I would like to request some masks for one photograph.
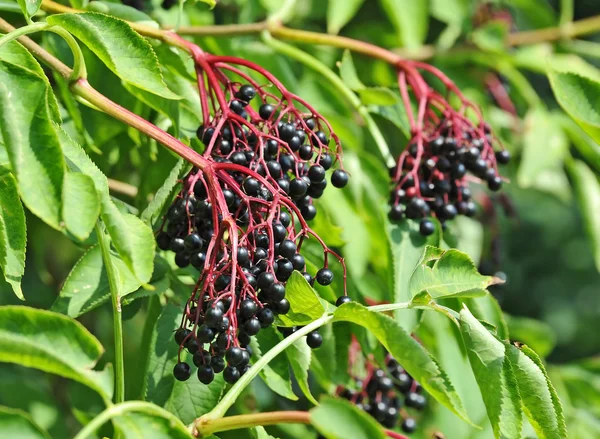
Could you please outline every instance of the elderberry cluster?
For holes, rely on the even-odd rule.
[[[326,172],[333,166],[335,155],[330,154],[329,147],[330,140],[325,132],[321,130],[319,117],[302,117],[276,105],[266,102],[268,95],[260,96],[264,99],[255,109],[251,105],[257,94],[256,88],[248,84],[243,84],[234,93],[228,104],[231,111],[241,119],[236,118],[228,119],[219,129],[217,117],[210,125],[200,127],[197,134],[215,161],[245,166],[271,181],[286,195],[292,198],[306,220],[312,220],[318,212],[312,200],[321,197],[327,185]],[[344,188],[348,182],[348,175],[343,169],[335,169],[330,177],[333,187]],[[261,184],[254,178],[248,178],[243,183],[248,195],[257,195]]]
[[[422,393],[422,388],[402,367],[393,357],[387,356],[387,370],[377,368],[371,371],[365,380],[354,379],[357,390],[346,388],[338,388],[338,395],[348,400],[371,415],[386,428],[394,429],[401,420],[400,428],[407,433],[415,432],[417,425],[416,420],[410,415],[409,411],[422,411],[426,405],[426,398]]]
[[[497,170],[497,163],[506,164],[511,158],[507,150],[494,151],[492,146],[493,139],[486,124],[481,130],[473,128],[456,132],[451,124],[442,123],[428,139],[421,144],[413,142],[400,157],[398,164],[390,170],[394,185],[390,199],[391,209],[389,213],[390,220],[397,222],[405,218],[420,219],[420,233],[425,236],[431,235],[435,230],[434,224],[428,217],[432,216],[437,218],[445,229],[447,221],[454,219],[457,215],[474,216],[478,210],[472,199],[472,193],[469,184],[469,173],[486,183],[490,190],[497,191],[502,187],[503,181]]]
[[[230,89],[229,111],[217,110],[214,119],[198,128],[198,136],[205,146],[204,157],[214,163],[212,176],[195,168],[183,179],[183,188],[167,212],[157,238],[159,248],[175,252],[175,263],[182,268],[190,265],[200,271],[199,279],[186,306],[182,324],[175,334],[175,341],[192,355],[198,378],[204,384],[210,384],[217,373],[222,373],[226,382],[234,383],[249,369],[252,352],[250,346],[251,337],[273,324],[278,314],[285,314],[291,309],[284,287],[295,269],[300,271],[310,284],[330,285],[335,277],[327,265],[327,255],[335,253],[324,247],[325,264],[314,276],[306,271],[305,257],[299,252],[303,241],[312,232],[305,223],[317,214],[311,200],[321,196],[327,184],[326,173],[339,155],[330,153],[328,136],[320,129],[321,117],[297,117],[264,101],[255,110],[250,104],[257,94],[255,87],[246,84]],[[173,370],[177,380],[187,380],[191,374],[191,366],[180,359]],[[337,187],[345,186],[349,178],[345,171],[338,169],[332,172],[331,183]],[[314,350],[323,342],[317,331],[308,335],[306,342]]]

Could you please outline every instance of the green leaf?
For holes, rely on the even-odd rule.
[[[397,225],[388,225],[388,239],[390,239],[393,264],[393,278],[394,302],[398,303],[407,302],[413,298],[409,286],[409,282],[411,275],[419,261],[424,249],[426,245],[438,246],[440,243],[440,228],[436,224],[436,232],[428,237],[423,237],[418,230],[418,223],[411,221],[404,221]],[[397,321],[399,321],[403,328],[411,332],[415,326],[417,321],[417,311],[412,310],[404,311],[398,310],[396,314]]]
[[[578,160],[574,160],[568,164],[568,170],[571,177],[582,215],[585,229],[588,236],[598,271],[600,271],[600,222],[598,216],[600,209],[600,184],[594,172],[584,163]]]
[[[308,371],[310,367],[312,353],[310,347],[307,345],[305,336],[287,348],[285,352],[300,388],[307,399],[314,404],[317,405],[318,403],[313,396],[310,390],[308,382]]]
[[[384,439],[386,436],[381,426],[370,416],[365,411],[361,410],[349,402],[349,401],[327,397],[322,400],[320,405],[310,411],[310,417],[312,425],[323,435],[328,439]]]
[[[65,174],[65,180],[63,186],[63,195],[62,214],[67,230],[77,238],[82,241],[88,238],[94,227],[97,219],[100,213],[100,201],[93,180],[85,174],[69,172]]]
[[[409,290],[412,297],[425,291],[433,298],[442,298],[459,297],[463,298],[485,296],[487,286],[503,282],[500,279],[479,274],[473,262],[467,254],[453,249],[445,251],[435,247],[427,246],[410,279]]]
[[[30,21],[30,18],[37,13],[41,5],[42,0],[17,0],[22,11],[28,21]]]
[[[73,268],[65,281],[57,299],[52,306],[52,310],[75,318],[87,312],[108,301],[110,293],[107,275],[99,245],[93,245],[81,258]],[[113,264],[116,268],[121,286],[120,291],[123,297],[139,288],[140,283],[132,274],[123,261],[116,255],[112,255]]]
[[[162,407],[174,414],[187,425],[197,418],[209,412],[219,401],[225,385],[221,374],[217,375],[212,383],[207,386],[201,383],[194,377],[184,382],[177,381],[173,376],[173,369],[177,361],[178,346],[173,338],[174,331],[178,328],[181,321],[181,310],[177,307],[169,304],[164,309],[156,323],[151,339],[148,366],[147,371],[139,371],[146,374],[145,399]],[[182,354],[182,361],[186,361],[191,365],[191,357],[184,352]]]
[[[325,311],[324,307],[317,294],[300,272],[294,271],[286,284],[286,298],[290,303],[290,311],[285,315],[281,315],[277,316],[276,325],[289,327],[294,326],[303,326],[321,317]]]
[[[17,181],[20,195],[25,205],[37,216],[54,228],[61,230],[61,197],[65,165],[57,135],[51,122],[54,118],[50,96],[52,92],[48,84],[38,74],[28,69],[0,59],[0,127],[11,164],[12,171]]]
[[[341,62],[339,64],[340,76],[344,83],[351,89],[355,91],[360,90],[365,88],[365,85],[361,81],[358,76],[356,68],[353,61],[352,54],[349,50],[345,50],[343,54]]]
[[[141,220],[151,225],[160,218],[161,214],[163,211],[167,202],[171,200],[173,194],[173,190],[176,186],[184,163],[183,159],[179,159],[165,180],[163,184],[156,193],[151,201],[141,215]]]
[[[585,161],[587,163],[593,168],[596,173],[600,174],[600,146],[578,125],[570,118],[563,114],[562,117],[557,118],[569,139]]]
[[[519,184],[524,187],[539,187],[540,178],[549,170],[553,170],[560,169],[562,172],[563,161],[568,151],[568,143],[566,137],[559,124],[554,121],[546,110],[539,108],[533,108],[527,115],[525,121],[525,129],[523,154],[517,176]]]
[[[428,30],[429,10],[428,2],[424,1],[404,0],[379,0],[395,28],[397,33],[399,42],[401,45],[410,49],[418,48],[426,39]]]
[[[271,390],[285,398],[296,401],[298,398],[293,391],[290,376],[290,368],[287,359],[283,356],[279,355],[269,362],[260,372],[260,376]],[[282,338],[272,326],[259,332],[254,339],[256,343],[252,345],[253,353],[253,361],[257,360],[262,356],[262,352],[267,352],[280,342]]]
[[[106,66],[124,81],[140,88],[168,99],[178,99],[179,97],[168,89],[162,77],[157,58],[150,44],[130,27],[127,23],[119,19],[93,12],[88,12],[79,14],[64,14],[52,15],[47,18],[48,23],[61,26],[78,38],[104,62]]]
[[[333,34],[337,34],[356,14],[364,2],[366,0],[328,0],[327,9],[327,32]]]
[[[155,246],[155,240],[151,229],[141,220],[134,215],[121,213],[115,205],[110,199],[104,198],[102,205],[102,218],[105,224],[114,246],[125,263],[141,283],[145,283],[149,281],[152,275]]]
[[[506,356],[505,345],[497,339],[464,307],[460,312],[460,327],[467,350],[470,363],[481,391],[490,421],[496,438],[515,438],[520,437],[522,425],[522,417],[519,394],[513,371],[509,360]]]
[[[125,439],[192,439],[191,435],[184,427],[174,423],[170,420],[166,418],[144,413],[128,413],[113,418],[114,425],[121,433]]]
[[[131,22],[135,22],[159,29],[158,23],[145,13],[133,7],[118,3],[95,0],[87,5],[86,10],[93,12],[96,12],[112,16]]]
[[[17,190],[17,184],[13,175],[5,167],[0,167],[0,266],[4,275],[5,280],[10,284],[14,292],[20,299],[25,300],[21,288],[21,280],[24,273],[25,263],[26,241],[26,224],[24,211]]]
[[[49,434],[36,424],[29,414],[23,411],[0,406],[0,437],[6,438],[23,439],[51,439]]]
[[[519,392],[521,396],[523,409],[535,431],[540,439],[560,439],[567,438],[566,426],[560,401],[554,389],[538,356],[531,349],[524,345],[518,348],[505,342],[508,356],[518,384]]]
[[[338,308],[334,314],[334,321],[348,321],[364,327],[378,339],[392,356],[400,363],[413,378],[419,382],[430,395],[464,420],[471,423],[453,386],[445,373],[430,353],[405,331],[397,321],[383,314],[371,311],[358,303],[352,302]]]
[[[254,428],[255,436],[254,434],[255,439],[278,439],[268,434],[266,430],[261,426],[259,426]]]
[[[471,0],[431,0],[430,5],[430,11],[432,16],[445,23],[461,25],[464,20],[472,13],[471,8],[472,4]]]
[[[511,336],[511,339],[526,344],[536,351],[539,356],[543,358],[547,357],[552,351],[556,344],[556,334],[553,328],[548,324],[542,321],[525,317],[507,316],[507,322]]]
[[[507,36],[509,29],[508,23],[501,20],[493,20],[478,28],[472,33],[472,39],[474,44],[482,50],[490,52],[501,53],[505,51],[505,37]]]
[[[396,104],[399,102],[399,98],[389,89],[384,87],[368,87],[370,88],[359,89],[358,92],[361,102],[365,105],[388,106]]]
[[[20,306],[0,306],[0,362],[14,363],[62,376],[79,382],[95,390],[106,400],[110,400],[113,392],[113,384],[112,367],[99,372],[93,369],[104,350],[97,339],[77,321],[57,313]]]
[[[598,109],[598,105],[600,101],[600,83],[593,79],[582,76],[577,73],[565,71],[560,71],[553,68],[549,68],[548,75],[552,89],[557,100],[563,109],[598,143],[600,143],[600,113]]]

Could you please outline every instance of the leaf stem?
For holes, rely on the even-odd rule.
[[[69,79],[71,82],[81,78],[83,79],[87,79],[87,71],[83,54],[79,45],[74,37],[66,30],[58,26],[53,26],[53,27],[46,29],[55,33],[63,38],[71,50],[73,55],[74,61],[72,72]]]
[[[286,338],[271,349],[257,361],[253,365],[229,390],[222,399],[211,411],[200,418],[196,422],[197,427],[200,431],[203,425],[207,422],[222,418],[244,389],[259,373],[270,361],[300,338],[328,323],[333,320],[333,315],[327,314],[303,327]]]
[[[278,40],[274,39],[267,29],[261,33],[263,40],[268,46],[281,53],[289,57],[297,60],[326,78],[353,107],[362,117],[378,148],[387,165],[394,166],[395,161],[390,151],[387,143],[383,135],[367,109],[356,95],[343,81],[336,73],[316,58],[296,47]]]
[[[207,437],[214,433],[231,430],[270,425],[291,423],[310,424],[310,413],[302,411],[281,411],[277,412],[271,412],[239,415],[207,421],[201,425],[196,424],[197,430],[193,432],[195,436],[200,438]]]
[[[187,434],[187,430],[183,423],[173,414],[151,403],[140,401],[130,401],[114,405],[109,407],[93,419],[76,435],[74,439],[85,439],[93,435],[96,430],[113,418],[129,412],[139,412],[161,417],[170,421],[170,425],[181,432]]]
[[[38,22],[40,23],[35,23],[18,28],[15,29],[9,32],[0,38],[0,47],[1,47],[11,41],[19,38],[22,36],[37,32],[48,29],[51,26],[47,23],[43,22]]]
[[[107,274],[111,298],[113,313],[113,326],[115,349],[115,402],[120,403],[124,401],[124,392],[125,388],[124,375],[123,326],[122,325],[120,295],[120,281],[110,253],[110,245],[108,237],[105,233],[103,225],[99,221],[95,228],[98,240],[100,245],[105,268]]]

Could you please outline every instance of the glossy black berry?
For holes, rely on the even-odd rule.
[[[435,231],[435,226],[433,222],[427,219],[423,219],[420,223],[419,230],[422,236],[428,236],[432,235]]]
[[[198,339],[201,343],[209,343],[214,339],[215,333],[213,329],[208,326],[204,324],[202,324],[202,325],[198,327],[196,335]]]
[[[348,296],[340,296],[336,301],[336,306],[338,306],[338,307],[346,303],[348,303],[352,302],[352,299]]]
[[[209,327],[214,328],[222,322],[223,318],[223,311],[217,307],[211,307],[206,311],[205,316],[205,324]]]
[[[206,385],[210,384],[214,379],[214,372],[212,368],[209,364],[205,364],[198,367],[197,375],[200,382]]]
[[[259,108],[259,114],[262,119],[267,120],[272,116],[275,110],[275,108],[272,104],[264,103],[266,104],[262,104]]]
[[[259,333],[261,329],[261,325],[258,319],[259,318],[253,317],[245,322],[242,326],[245,333],[251,336],[258,334]]]
[[[488,185],[489,189],[493,191],[497,191],[501,189],[503,183],[501,177],[497,176],[495,176],[488,180]]]
[[[511,156],[509,152],[505,150],[501,151],[497,151],[495,154],[496,160],[501,164],[505,164],[509,163]]]
[[[245,193],[250,196],[254,196],[258,195],[260,187],[260,184],[258,180],[252,177],[247,177],[244,181],[242,185],[242,187]]]
[[[225,360],[221,357],[217,356],[213,356],[211,359],[211,366],[214,372],[218,373],[222,372],[225,367]]]
[[[301,213],[304,219],[308,221],[309,221],[315,218],[317,213],[317,210],[315,206],[311,204],[307,205],[305,205],[300,208]]]
[[[239,307],[240,315],[243,319],[248,319],[252,317],[257,313],[258,307],[255,301],[251,299],[245,299],[240,303]]]
[[[416,421],[412,418],[406,418],[402,423],[402,427],[401,425],[402,430],[406,433],[411,433],[415,431],[417,427],[417,425]]]
[[[234,346],[233,346],[229,348],[228,348],[225,355],[228,364],[232,366],[236,366],[242,362],[243,358],[242,349],[238,347]]]
[[[205,253],[201,252],[195,252],[191,254],[190,258],[190,262],[192,266],[198,269],[202,269],[204,265],[206,258],[206,257]]]
[[[201,237],[196,233],[192,233],[190,234],[184,238],[184,246],[189,250],[196,250],[201,248],[203,244],[203,241]]]
[[[272,310],[268,308],[263,308],[258,312],[257,317],[259,321],[262,328],[266,328],[273,324],[275,316]]]
[[[175,378],[179,381],[185,381],[190,378],[191,373],[191,369],[189,365],[184,362],[180,362],[175,365],[175,366],[173,370],[173,374]]]
[[[273,275],[270,273],[266,272],[260,274],[257,280],[257,284],[260,289],[267,290],[273,284],[275,280]]]
[[[308,334],[306,340],[307,345],[312,349],[316,349],[319,348],[322,344],[323,340],[321,335],[317,331],[313,331]]]
[[[183,268],[187,267],[190,263],[190,256],[183,252],[181,252],[176,254],[175,258],[175,262],[178,267]]]
[[[334,187],[338,188],[342,188],[346,186],[348,182],[349,178],[348,174],[345,171],[338,169],[333,172],[333,173],[331,177],[331,181]]]
[[[236,97],[246,102],[247,103],[251,101],[255,96],[256,94],[256,90],[250,85],[245,84],[247,85],[242,85],[236,94]]]
[[[319,284],[325,286],[329,285],[332,283],[334,276],[333,272],[328,268],[324,267],[325,268],[322,268],[317,272],[316,279]]]
[[[170,246],[171,239],[167,233],[165,232],[161,232],[157,235],[156,240],[157,244],[160,250],[168,250]]]
[[[284,315],[288,313],[290,309],[290,304],[288,300],[284,298],[280,301],[274,304],[274,311],[278,314],[282,314]]]
[[[294,198],[299,198],[305,195],[307,191],[308,187],[307,183],[302,179],[300,178],[296,178],[290,182],[289,189],[290,195]]]
[[[175,340],[178,345],[181,345],[185,340],[191,333],[192,332],[188,329],[179,328],[175,333]]]
[[[267,296],[270,302],[274,302],[273,303],[281,301],[285,296],[285,288],[284,284],[280,283],[275,283],[268,289],[267,294]]]
[[[230,366],[227,366],[223,371],[223,377],[226,383],[233,384],[238,381],[240,377],[240,373],[239,370],[234,367]]]
[[[279,247],[279,255],[287,259],[291,259],[296,253],[297,248],[296,244],[293,241],[286,239],[281,242],[281,243]]]
[[[180,238],[173,238],[170,243],[170,247],[169,245],[170,250],[176,253],[177,253],[181,252],[185,250],[185,247],[184,240]]]

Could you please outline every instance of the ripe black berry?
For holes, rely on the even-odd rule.
[[[317,331],[313,331],[308,334],[306,340],[307,344],[311,349],[315,349],[319,348],[322,344],[323,340],[321,335]]]
[[[342,188],[346,186],[348,182],[349,178],[347,173],[342,170],[338,169],[333,172],[333,173],[331,177],[331,181],[334,187],[338,188]]]
[[[435,231],[435,226],[433,222],[427,219],[423,219],[420,223],[420,227],[419,228],[421,235],[426,236],[432,235]]]
[[[242,349],[234,346],[227,349],[225,356],[226,359],[228,364],[232,366],[236,366],[242,362],[243,358]]]
[[[157,235],[156,240],[157,244],[160,250],[167,250],[169,249],[171,240],[168,234],[164,232],[161,232]]]
[[[274,321],[275,316],[272,310],[268,308],[263,308],[258,312],[257,317],[260,323],[262,328],[266,328],[272,325]]]
[[[214,372],[218,373],[222,372],[225,367],[225,360],[221,357],[217,356],[213,356],[211,360],[211,366]]]
[[[405,418],[403,422],[401,427],[402,429],[405,433],[411,433],[415,431],[417,427],[417,425],[416,421],[412,418]]]
[[[251,336],[258,334],[259,331],[260,333],[261,325],[259,321],[256,317],[253,317],[245,322],[242,326],[243,329],[245,333]]]
[[[223,375],[225,382],[232,384],[233,384],[238,381],[240,377],[240,373],[239,370],[234,367],[230,366],[227,366],[223,371]]]
[[[333,272],[329,269],[325,267],[323,268],[322,268],[317,272],[316,279],[319,284],[325,286],[329,285],[332,283],[334,276]]]
[[[274,304],[274,311],[278,314],[282,314],[284,315],[288,313],[290,309],[290,304],[288,300],[284,298],[280,301]]]
[[[299,178],[295,178],[297,179],[294,179],[290,182],[289,187],[290,195],[294,198],[299,198],[305,195],[308,188],[308,187],[307,183],[303,180]]]
[[[179,328],[175,333],[175,340],[180,346],[185,340],[191,333],[192,332],[188,329]]]
[[[244,299],[240,304],[239,308],[240,312],[240,316],[244,319],[248,319],[252,317],[257,313],[258,307],[255,301],[251,299]]]
[[[265,103],[259,107],[259,114],[262,119],[267,120],[271,117],[275,110],[275,108],[272,104]]]
[[[189,365],[184,362],[180,362],[175,365],[173,372],[174,377],[178,380],[181,381],[185,381],[189,378],[191,374],[191,370]]]
[[[245,101],[247,103],[251,101],[255,96],[256,95],[256,91],[252,86],[245,84],[247,85],[242,85],[236,94],[236,97],[241,100]]]
[[[214,379],[214,372],[210,365],[206,364],[207,365],[202,365],[198,367],[197,375],[200,382],[201,382],[206,385],[210,384]]]
[[[279,250],[279,255],[283,257],[284,258],[289,259],[293,258],[296,253],[297,247],[296,245],[293,241],[286,239],[280,243]]]
[[[495,154],[496,160],[501,164],[505,164],[509,163],[511,156],[509,152],[505,150],[501,151],[497,151]]]
[[[311,181],[315,183],[323,181],[325,178],[325,169],[320,165],[314,165],[309,169],[308,174],[308,176]]]
[[[352,302],[352,299],[348,296],[340,296],[336,301],[336,306],[338,306],[338,307],[346,303],[348,303]]]

